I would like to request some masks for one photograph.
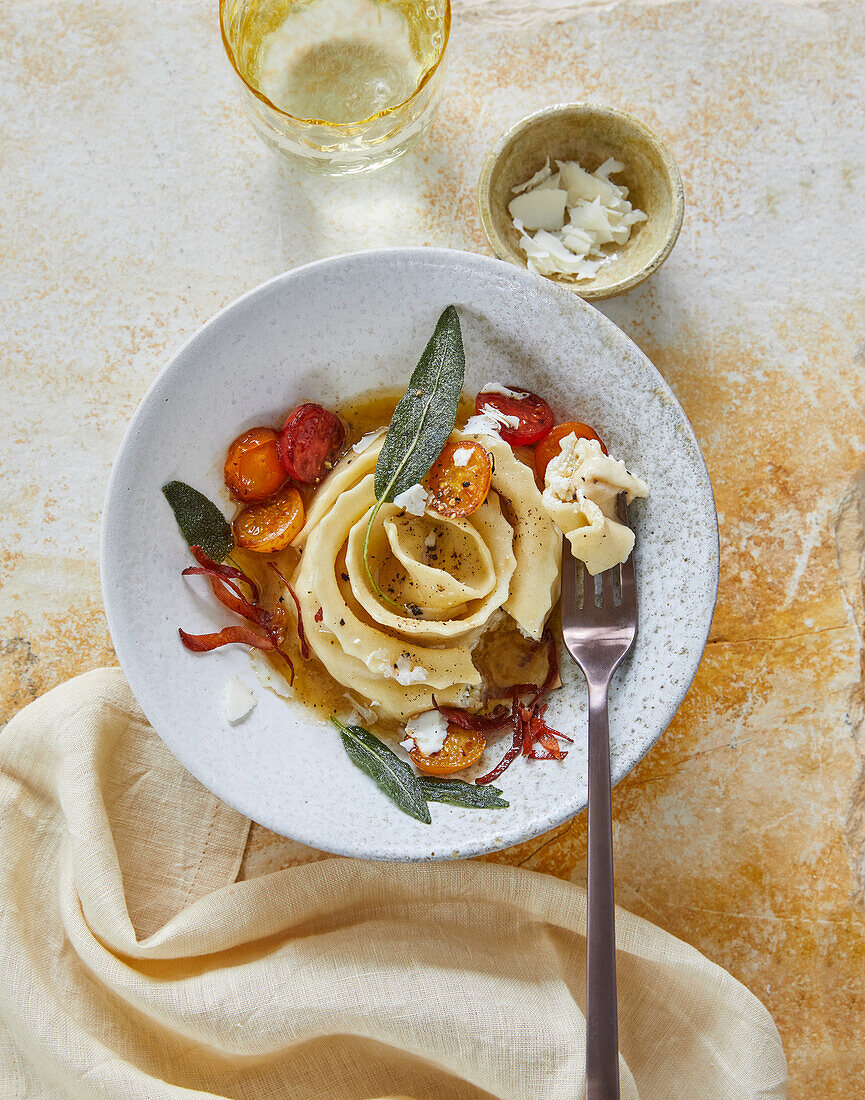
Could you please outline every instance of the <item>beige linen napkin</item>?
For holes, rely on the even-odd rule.
[[[573,1100],[583,1095],[585,892],[572,884],[509,867],[470,862],[432,865],[386,865],[336,858],[236,883],[249,823],[206,791],[173,759],[143,719],[119,670],[103,670],[65,684],[19,713],[0,737],[0,1097],[151,1100],[194,1096],[307,1100],[367,1100],[410,1096],[419,1100]],[[690,947],[642,920],[619,910],[617,921],[623,1098],[709,1100],[786,1097],[786,1065],[777,1031],[766,1010],[742,985]]]

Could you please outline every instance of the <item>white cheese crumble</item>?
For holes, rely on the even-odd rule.
[[[411,741],[424,755],[431,755],[442,750],[447,733],[448,725],[446,718],[434,709],[411,718],[406,722],[406,741],[402,742],[404,747],[408,747],[407,742]]]
[[[381,435],[385,433],[386,429],[382,427],[361,437],[357,442],[352,445],[352,450],[359,454],[367,450]]]
[[[395,666],[395,678],[400,685],[405,686],[409,686],[413,684],[426,682],[428,678],[428,674],[427,669],[420,665],[413,665],[411,658],[403,654],[398,659]]]
[[[434,528],[427,535],[424,541],[424,545],[427,549],[431,549],[435,548],[437,540],[437,534]]]
[[[245,718],[256,705],[256,700],[252,690],[237,676],[226,677],[223,693],[223,703],[225,716],[228,722],[234,724]]]
[[[603,250],[605,245],[622,245],[628,240],[633,226],[647,219],[647,215],[628,201],[628,189],[611,181],[609,175],[621,173],[626,165],[610,157],[593,173],[586,172],[577,161],[557,162],[558,172],[552,175],[548,164],[530,180],[512,189],[516,196],[508,206],[515,227],[520,234],[520,247],[526,253],[528,269],[543,275],[564,275],[576,280],[591,278],[610,254]]]
[[[453,454],[453,465],[459,468],[466,466],[472,457],[473,451],[471,447],[458,447]]]
[[[485,414],[476,414],[469,418],[463,430],[465,434],[498,436],[501,424],[495,420],[492,416]]]
[[[502,412],[491,405],[483,405],[481,409],[480,415],[488,417],[492,419],[500,426],[515,429],[519,428],[520,424],[520,420],[518,416],[507,414]]]
[[[528,396],[527,391],[515,390],[497,382],[492,382],[487,384],[479,391],[481,394],[492,393],[515,399],[522,399]]]
[[[426,509],[428,494],[422,485],[417,483],[393,498],[394,505],[413,515],[422,516]]]

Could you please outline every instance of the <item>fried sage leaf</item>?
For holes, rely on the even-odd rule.
[[[501,798],[502,791],[492,786],[479,786],[457,779],[435,779],[420,775],[419,780],[426,800],[464,807],[487,809],[509,807],[509,802]]]
[[[218,508],[206,496],[182,481],[171,481],[162,487],[162,491],[171,506],[180,529],[189,546],[200,546],[210,559],[221,563],[234,548],[232,528]]]
[[[395,606],[402,606],[382,591],[372,573],[368,558],[369,542],[375,519],[381,506],[421,481],[439,456],[455,425],[465,368],[465,358],[458,313],[452,305],[443,312],[402,397],[394,412],[376,464],[374,479],[374,489],[377,500],[369,519],[363,545],[363,563],[369,581],[380,599]]]
[[[348,727],[332,715],[331,721],[340,732],[343,745],[352,762],[372,778],[403,812],[426,824],[431,824],[431,817],[420,781],[407,764],[400,760],[390,748],[363,727],[353,725]]]
[[[402,397],[394,412],[376,464],[374,482],[375,496],[382,502],[390,502],[398,495],[421,481],[440,454],[454,427],[464,378],[465,360],[459,318],[455,307],[449,306],[443,312]]]

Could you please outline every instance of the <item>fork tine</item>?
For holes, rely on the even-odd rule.
[[[615,567],[602,571],[601,576],[602,583],[601,586],[601,607],[613,608],[613,575]]]
[[[621,567],[621,606],[623,611],[636,617],[636,590],[634,554],[633,550]],[[628,526],[628,514],[626,493],[622,492],[617,497],[617,510],[619,521]]]
[[[572,611],[578,609],[577,596],[577,562],[571,552],[570,545],[566,536],[564,536],[562,550],[561,597],[561,606]]]

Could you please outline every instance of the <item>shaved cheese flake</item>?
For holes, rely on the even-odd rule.
[[[455,467],[465,467],[471,459],[473,452],[472,447],[458,447],[453,454],[453,462]]]
[[[527,391],[515,390],[497,382],[492,382],[486,384],[479,392],[480,394],[493,393],[516,399],[522,399],[528,396]]]
[[[568,192],[560,189],[539,189],[519,195],[510,202],[509,211],[513,219],[519,219],[526,229],[542,229],[551,231],[560,230],[564,225],[566,203],[568,199]]]
[[[509,205],[514,227],[520,235],[519,244],[526,256],[526,265],[529,270],[542,275],[557,275],[576,280],[594,278],[601,265],[612,256],[603,246],[625,244],[633,226],[648,219],[644,211],[636,210],[628,200],[628,189],[612,181],[609,177],[624,170],[624,163],[609,157],[594,173],[589,173],[575,161],[556,161],[558,172],[542,170],[524,184],[512,189],[517,196]],[[562,193],[565,201],[559,218]]]
[[[550,158],[548,155],[545,165],[528,180],[522,184],[512,188],[512,194],[520,194],[528,190],[535,189],[551,177],[552,173],[550,165]]]
[[[256,705],[256,700],[252,691],[238,676],[226,677],[223,693],[223,702],[225,717],[229,723],[235,724],[247,716]]]

